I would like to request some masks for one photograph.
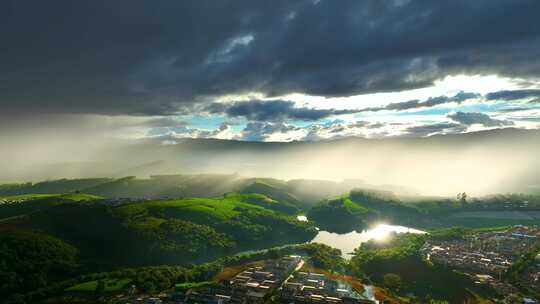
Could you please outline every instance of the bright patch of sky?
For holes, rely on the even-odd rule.
[[[181,118],[187,125],[193,128],[201,129],[206,130],[212,130],[218,128],[221,124],[225,122],[225,117],[221,116],[215,116],[195,115],[190,116],[185,116]]]
[[[477,76],[457,75],[459,76],[448,76],[443,79],[436,81],[433,86],[419,89],[396,92],[390,92],[359,95],[347,97],[341,97],[329,98],[296,94],[279,97],[281,99],[294,101],[301,105],[311,106],[315,108],[326,109],[332,108],[339,109],[359,109],[369,107],[383,106],[392,103],[399,102],[403,102],[416,99],[421,100],[425,100],[431,97],[444,96],[452,96],[462,91],[467,92],[479,93],[483,95],[490,92],[505,90],[512,90],[522,88],[522,79],[502,78],[494,75],[486,76],[475,75]]]
[[[232,60],[235,54],[235,52],[247,46],[254,40],[254,35],[250,34],[235,37],[226,42],[225,45],[216,52],[210,54],[206,61],[206,64],[224,63],[228,62]]]
[[[504,78],[493,75],[478,75],[474,76],[458,75],[448,76],[435,82],[432,86],[419,89],[395,92],[368,94],[346,97],[332,97],[310,96],[302,94],[291,94],[269,98],[260,93],[254,92],[241,95],[227,95],[219,97],[214,101],[221,103],[230,103],[254,100],[280,100],[293,101],[296,107],[305,107],[315,109],[335,109],[339,110],[383,107],[389,104],[417,100],[422,101],[441,96],[452,97],[461,92],[481,94],[478,98],[471,98],[459,103],[450,102],[428,107],[403,110],[389,110],[371,111],[327,117],[317,121],[290,120],[281,122],[287,128],[272,128],[278,130],[260,137],[267,141],[314,140],[347,136],[380,137],[407,135],[408,128],[441,123],[456,124],[450,117],[453,113],[460,112],[489,114],[492,118],[512,121],[507,125],[525,128],[537,128],[540,121],[540,110],[537,109],[538,105],[532,105],[519,100],[506,101],[490,100],[483,98],[487,93],[499,91],[540,88],[540,82],[521,79]],[[205,113],[201,114],[179,116],[178,119],[184,122],[186,127],[185,133],[175,134],[179,137],[198,135],[242,139],[242,135],[249,122],[246,118],[230,118],[223,114],[214,114]],[[223,56],[251,43],[254,38],[251,34],[232,39],[218,55]],[[474,131],[493,128],[479,124],[464,125],[459,130]],[[453,129],[441,129],[440,133],[453,132]],[[257,122],[265,124],[276,126],[274,122]],[[159,134],[158,128],[149,134]],[[177,131],[183,131],[180,127]]]

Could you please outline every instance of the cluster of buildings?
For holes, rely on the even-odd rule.
[[[274,260],[266,260],[262,266],[250,267],[237,274],[229,280],[222,281],[217,284],[200,288],[193,288],[188,290],[176,291],[170,295],[171,302],[165,303],[186,304],[259,304],[270,302],[277,302],[287,304],[295,303],[302,304],[314,303],[327,304],[375,304],[375,301],[368,300],[356,292],[346,283],[328,279],[324,274],[303,272],[296,272],[303,266],[304,262],[300,256],[289,256]]]
[[[540,245],[540,227],[529,227],[520,225],[503,232],[485,232],[467,236],[463,239],[458,240],[436,241],[429,241],[423,246],[422,251],[427,258],[433,262],[450,266],[468,272],[477,274],[490,275],[496,278],[500,278],[508,269],[521,255],[529,252]]]
[[[421,250],[425,257],[435,263],[446,265],[470,274],[478,284],[489,284],[498,292],[503,295],[515,294],[519,291],[511,284],[503,280],[503,276],[514,263],[523,255],[531,252],[540,246],[540,226],[527,226],[517,225],[503,232],[483,232],[467,236],[459,240],[433,241],[426,242]],[[526,271],[525,278],[531,287],[540,289],[540,254],[536,259],[535,264]]]
[[[177,303],[220,304],[230,303],[233,304],[239,304],[264,303],[272,293],[274,293],[289,276],[294,271],[303,265],[303,260],[298,256],[289,256],[274,260],[266,260],[262,266],[248,268],[234,276],[231,280],[223,281],[219,284],[215,286],[188,290],[184,293],[181,292],[173,296]]]
[[[328,304],[372,304],[376,302],[363,297],[351,288],[351,286],[343,282],[328,279],[324,274],[307,272],[297,272],[283,284],[279,294],[279,302],[286,304],[292,303],[299,304],[315,303]]]

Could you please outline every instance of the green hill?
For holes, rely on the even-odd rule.
[[[281,208],[278,210],[290,214],[294,214],[299,212],[300,210],[299,206],[303,205],[298,199],[291,194],[282,189],[276,187],[262,181],[257,181],[241,189],[241,193],[256,193],[263,194],[275,200],[280,202]]]
[[[38,229],[68,242],[80,249],[82,260],[105,268],[123,265],[154,265],[164,263],[185,264],[205,261],[240,251],[265,248],[286,244],[304,242],[313,238],[316,233],[314,227],[280,211],[286,206],[261,194],[241,194],[231,193],[221,198],[197,198],[135,202],[117,206],[98,204],[63,204],[33,213],[24,218],[8,223],[34,229]]]
[[[233,191],[240,188],[246,184],[248,179],[239,179],[236,175],[213,174],[201,174],[199,175],[164,175],[152,176],[149,178],[138,178],[131,176],[119,178],[63,179],[49,181],[37,183],[11,184],[0,185],[0,196],[5,196],[38,193],[49,194],[73,192],[78,192],[87,193],[109,198],[127,197],[134,198],[190,197],[211,197],[223,195],[224,193]]]
[[[360,204],[353,202],[348,197],[338,198],[339,199],[328,200],[321,203],[309,210],[308,214],[308,218],[316,222],[321,229],[333,232],[344,233],[356,230],[361,230],[366,227],[368,222],[375,219],[377,217],[377,213],[364,207]]]
[[[4,298],[19,293],[44,287],[51,282],[68,278],[73,275],[78,269],[78,250],[72,246],[58,239],[42,233],[23,230],[0,230],[0,297]]]
[[[18,195],[2,197],[1,200],[5,201],[5,203],[0,205],[0,220],[12,217],[24,215],[63,204],[76,203],[84,201],[90,201],[102,199],[102,198],[94,195],[75,193],[67,193],[65,194],[30,194]]]
[[[83,179],[62,179],[33,183],[11,184],[0,185],[0,196],[6,196],[23,194],[42,193],[46,194],[65,193],[79,191],[86,188],[92,187],[96,185],[108,182],[114,179],[110,178],[87,178]]]
[[[177,174],[173,175],[155,175],[148,178],[138,178],[134,176],[128,176],[120,178],[61,179],[35,183],[11,184],[0,185],[0,196],[6,196],[39,193],[46,194],[69,193],[77,192],[91,194],[107,198],[118,198],[122,197],[133,198],[157,199],[175,197],[217,197],[229,192],[252,193],[264,194],[272,199],[295,206],[290,208],[289,212],[293,212],[293,208],[307,210],[322,200],[341,195],[362,184],[358,181],[337,182],[320,180],[294,180],[286,181],[269,178],[248,178],[233,174],[200,174],[186,175]]]
[[[389,221],[395,224],[410,225],[413,223],[418,224],[418,220],[423,218],[422,213],[415,208],[404,204],[388,193],[354,190],[347,196],[330,200],[326,200],[318,204],[308,211],[308,218],[314,221],[323,229],[333,232],[343,233],[355,230],[360,230],[366,227],[370,223],[376,221]]]

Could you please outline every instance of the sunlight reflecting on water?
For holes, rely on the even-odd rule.
[[[308,221],[307,217],[303,215],[299,215],[298,217],[297,215],[297,220],[301,221],[306,222]]]
[[[426,232],[419,230],[403,226],[386,224],[387,223],[380,223],[369,229],[359,232],[354,231],[352,232],[341,234],[324,231],[320,231],[311,242],[315,242],[322,243],[341,250],[345,258],[349,258],[353,255],[350,254],[363,243],[371,240],[384,241],[391,233],[410,233],[421,234]]]

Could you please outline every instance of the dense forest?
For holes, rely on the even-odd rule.
[[[79,258],[79,251],[74,247],[58,239],[42,233],[18,230],[16,231],[0,231],[0,297],[4,297],[19,292],[25,292],[35,290],[43,287],[52,282],[69,278],[80,271]]]
[[[297,221],[295,217],[281,211],[291,211],[289,205],[280,203],[260,194],[239,194],[229,193],[225,197],[213,199],[205,198],[147,201],[122,204],[117,206],[104,204],[72,203],[60,204],[9,222],[10,227],[14,225],[21,228],[40,230],[73,244],[80,249],[82,258],[98,264],[123,265],[147,265],[151,263],[172,263],[181,264],[202,262],[239,251],[264,248],[291,243],[304,242],[311,239],[317,232],[310,223]]]
[[[130,268],[123,268],[118,270],[105,272],[85,272],[78,268],[71,269],[62,276],[54,278],[48,278],[46,272],[37,285],[23,285],[26,278],[23,273],[12,273],[13,284],[1,290],[0,295],[10,304],[18,304],[33,303],[48,298],[79,290],[87,291],[97,296],[120,289],[125,288],[129,285],[135,285],[140,292],[150,293],[167,289],[179,284],[184,284],[192,286],[200,282],[206,282],[219,272],[225,267],[239,265],[254,261],[265,259],[274,259],[285,255],[298,254],[308,257],[313,265],[322,269],[334,270],[338,268],[343,269],[344,263],[339,250],[322,244],[310,243],[311,244],[289,245],[249,253],[227,256],[210,262],[183,266],[167,265]],[[36,263],[29,259],[22,259],[21,263]],[[12,267],[7,271],[14,271]],[[52,263],[58,261],[51,259]]]

